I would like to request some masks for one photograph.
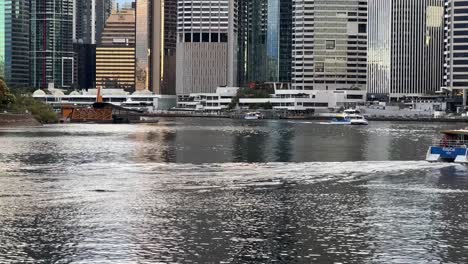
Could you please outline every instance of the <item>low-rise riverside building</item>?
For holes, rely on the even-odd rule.
[[[140,110],[148,112],[154,112],[160,110],[165,110],[173,108],[176,104],[176,97],[171,95],[163,95],[155,94],[147,90],[134,92],[133,93],[127,92],[122,89],[102,89],[101,91],[103,99],[103,102],[110,103],[130,109]],[[97,93],[97,89],[91,89],[79,91],[73,91],[68,94],[61,90],[55,89],[44,90],[38,89],[33,94],[34,98],[41,100],[50,105],[55,109],[60,109],[63,105],[84,106],[82,107],[90,106],[96,102]]]
[[[177,110],[188,110],[211,111],[219,111],[227,109],[231,103],[234,97],[237,95],[238,87],[217,87],[215,93],[194,93],[187,95],[179,95],[177,99]]]
[[[239,98],[238,107],[242,109],[249,109],[266,104],[271,105],[272,108],[277,110],[300,111],[305,111],[326,110],[331,108],[350,107],[366,103],[366,91],[358,90],[334,90],[330,91],[322,90],[306,90],[294,89],[288,84],[272,84],[274,93],[268,98]],[[181,110],[216,111],[221,111],[227,109],[231,103],[233,98],[237,96],[238,87],[218,87],[215,93],[196,93],[185,96],[178,96],[177,108]]]

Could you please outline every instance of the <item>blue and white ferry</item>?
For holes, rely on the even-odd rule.
[[[451,162],[468,164],[468,129],[461,130],[450,130],[442,131],[442,139],[435,141],[429,148],[426,156],[426,160],[430,162]]]
[[[347,109],[341,114],[332,119],[328,124],[341,125],[368,125],[368,121],[366,119],[363,115],[361,115],[359,111],[354,109]]]

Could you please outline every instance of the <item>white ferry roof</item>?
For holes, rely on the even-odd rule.
[[[451,135],[464,135],[468,136],[468,129],[463,129],[459,130],[446,130],[441,132],[442,134]]]

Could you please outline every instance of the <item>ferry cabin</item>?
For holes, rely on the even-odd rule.
[[[463,163],[468,164],[468,130],[448,130],[442,132],[442,137],[440,140],[436,140],[428,150],[426,160],[433,162],[439,161],[444,162],[452,162]]]

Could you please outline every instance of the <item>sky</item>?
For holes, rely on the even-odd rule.
[[[117,1],[119,4],[120,5],[127,2],[131,2],[131,0],[117,0]]]

